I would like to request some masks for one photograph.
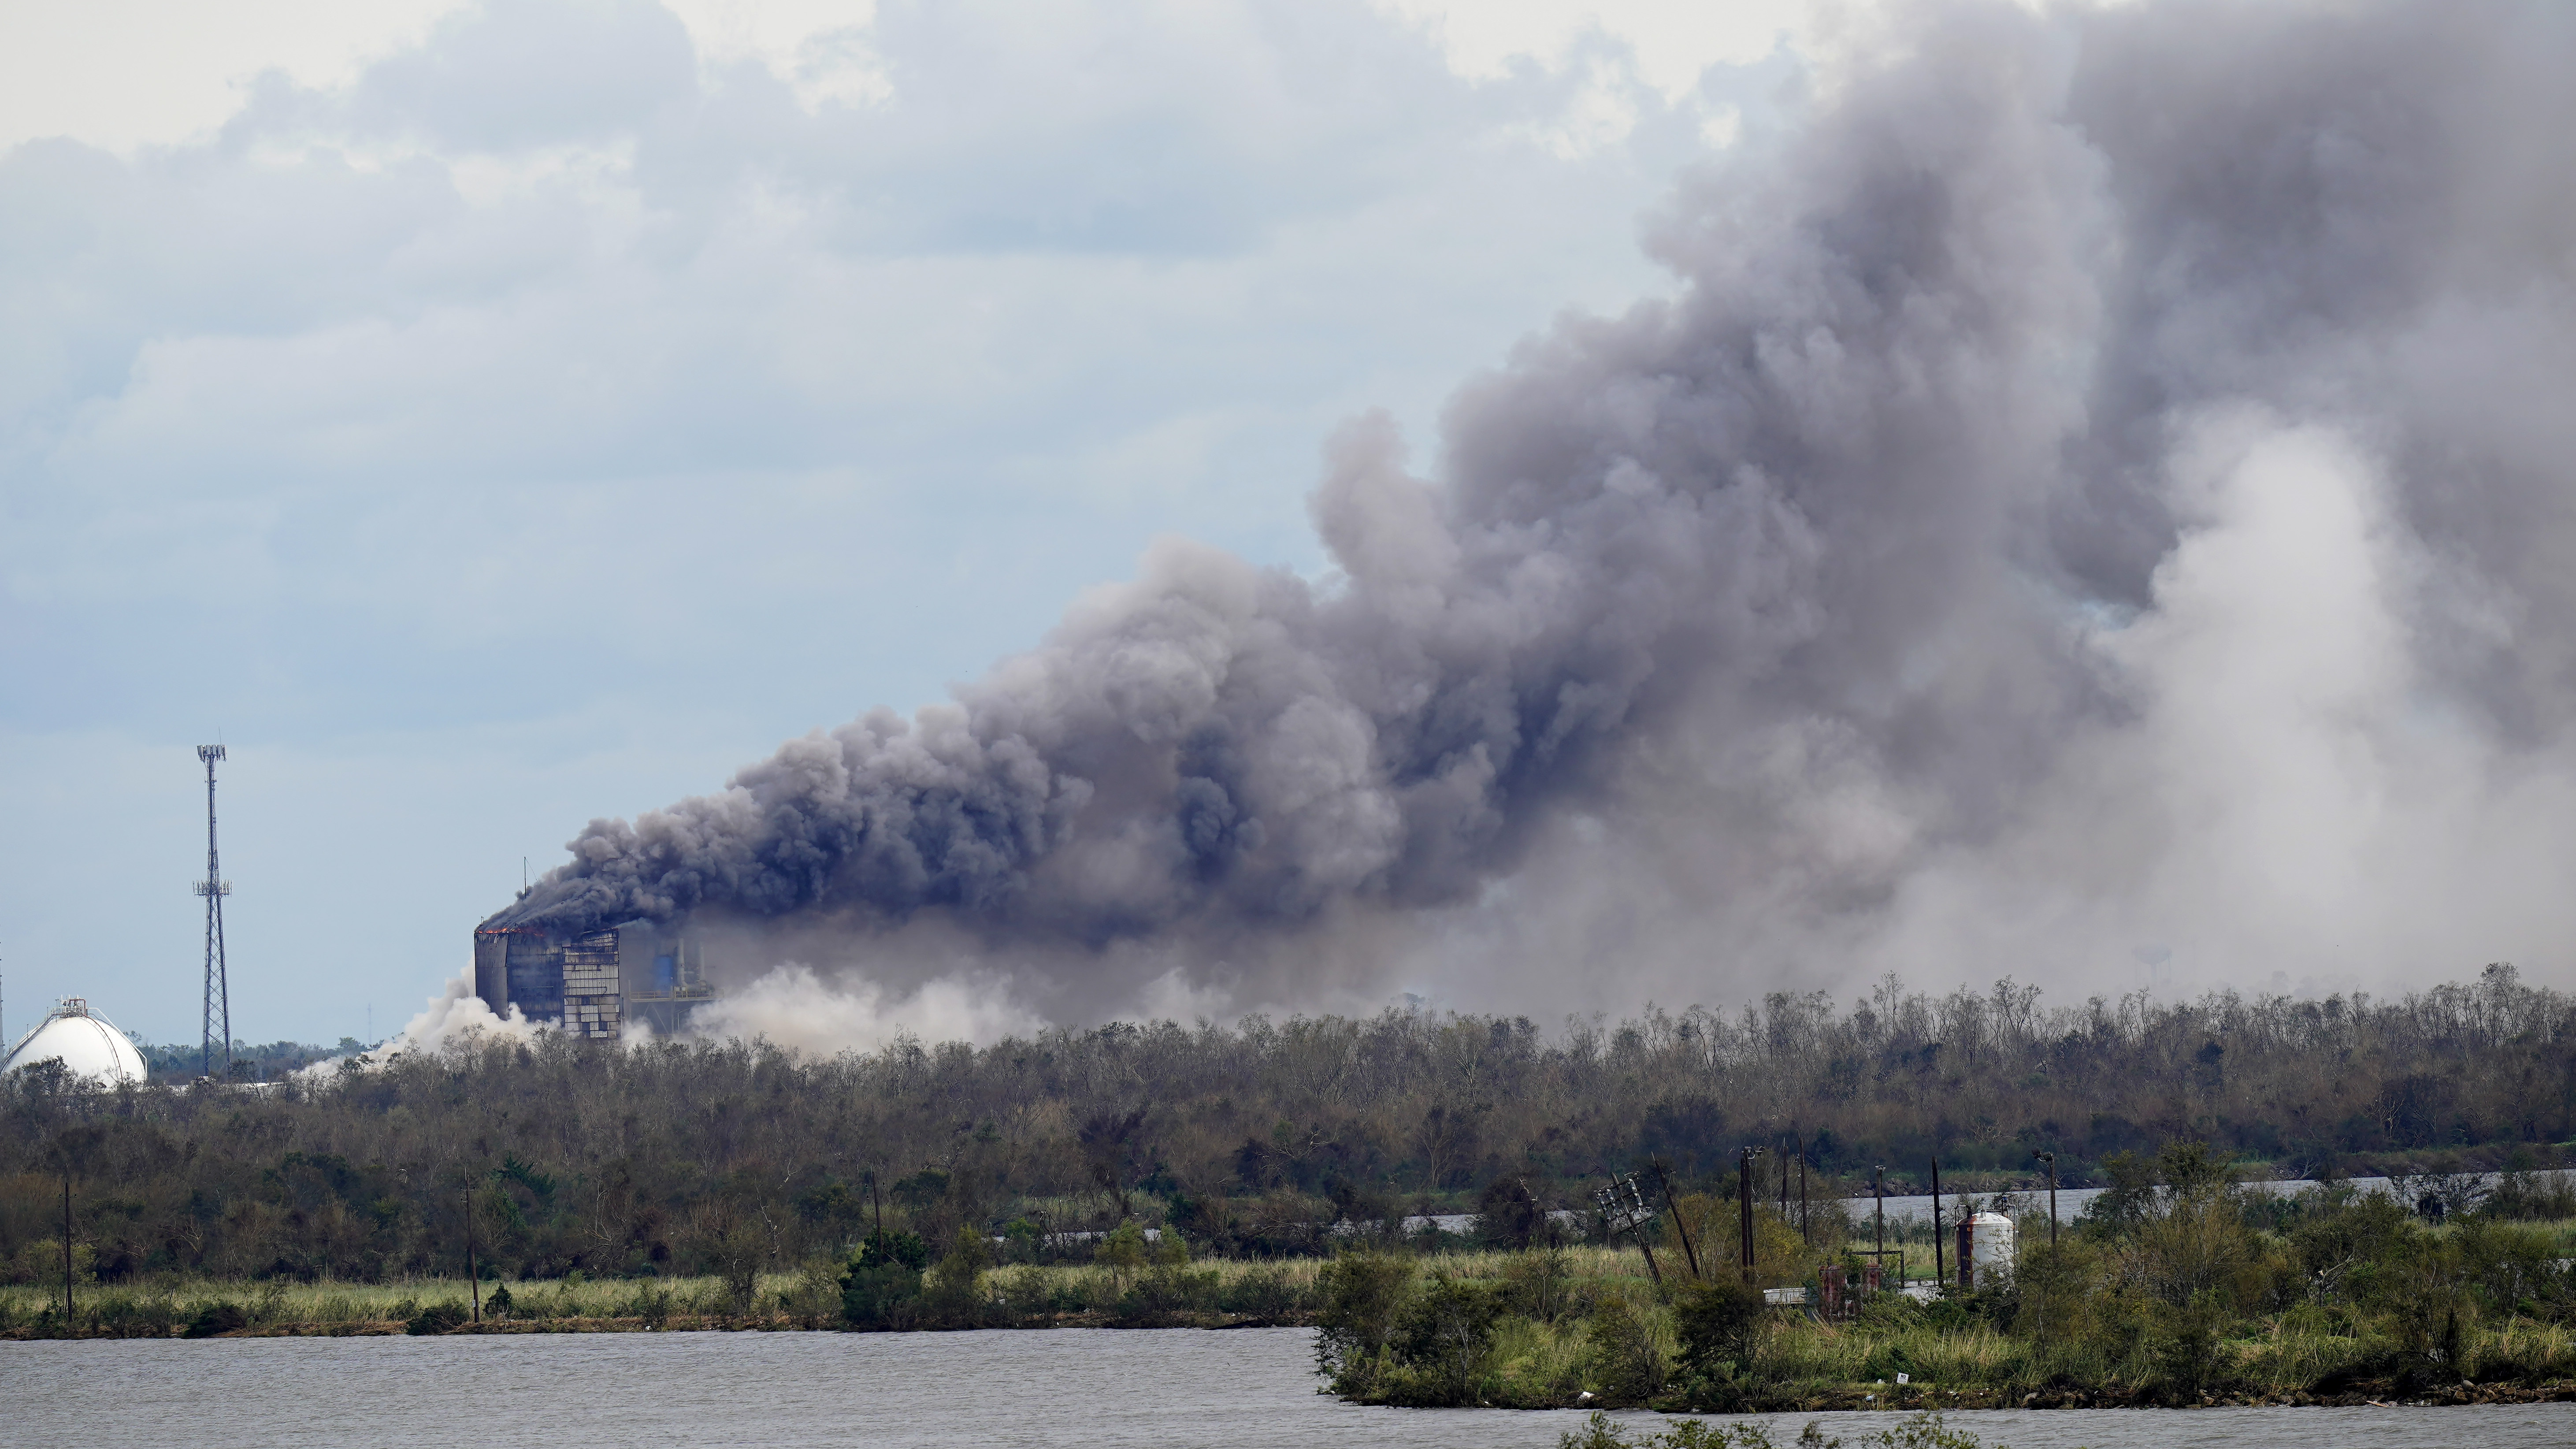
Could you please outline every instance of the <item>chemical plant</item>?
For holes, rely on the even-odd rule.
[[[683,928],[640,919],[602,928],[565,929],[523,919],[507,909],[479,926],[474,933],[474,982],[477,995],[498,1017],[515,1005],[527,1020],[557,1027],[582,1039],[623,1040],[631,1023],[663,1036],[675,1034],[713,993],[704,981],[701,942]]]

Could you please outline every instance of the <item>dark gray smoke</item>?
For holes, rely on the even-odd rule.
[[[1135,581],[1087,596],[1041,646],[909,721],[886,711],[789,743],[716,794],[590,829],[507,921],[696,916],[788,958],[902,983],[962,969],[1006,972],[1042,1011],[1085,1016],[1125,1008],[1157,976],[1249,1006],[1423,970],[1493,1005],[1583,1003],[1580,972],[1701,996],[1710,982],[1883,969],[2104,973],[2175,956],[2209,974],[2445,969],[2515,950],[2542,976],[2558,965],[2576,714],[2576,170],[2576,11],[2561,6],[2229,3],[2029,14],[2011,5],[1927,5],[1811,102],[1796,130],[1685,182],[1648,242],[1681,286],[1612,320],[1568,320],[1456,395],[1432,476],[1415,476],[1388,421],[1362,418],[1333,439],[1312,514],[1342,574],[1320,586],[1184,542],[1158,546]]]

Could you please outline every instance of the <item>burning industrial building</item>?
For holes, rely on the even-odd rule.
[[[512,909],[477,927],[474,939],[474,992],[495,1017],[506,1017],[514,1007],[522,1018],[587,1039],[621,1041],[636,1027],[664,1036],[678,1034],[713,994],[705,981],[701,942],[684,928],[638,919],[600,927],[520,923],[527,914]]]
[[[2576,599],[2566,575],[2574,192],[2549,137],[2573,126],[2566,17],[2548,8],[2171,4],[2031,13],[2013,5],[1927,5],[1784,125],[1687,179],[1648,237],[1679,286],[1614,318],[1569,318],[1453,399],[1436,468],[1417,475],[1391,420],[1365,417],[1335,437],[1311,513],[1337,571],[1317,580],[1177,540],[1155,545],[1136,580],[1086,596],[1042,644],[908,720],[884,709],[787,744],[715,793],[582,831],[566,863],[477,931],[475,988],[485,1004],[595,1037],[676,1025],[732,972],[794,967],[897,992],[972,976],[1058,1021],[1135,1011],[1158,988],[1246,1008],[1383,994],[1395,970],[1464,1001],[1597,1005],[1605,988],[1578,969],[1616,958],[1628,999],[2020,960],[2126,965],[2136,941],[2181,938],[2204,980],[2281,967],[2388,973],[2465,951],[2558,965],[2576,913],[2547,872],[2576,813]]]

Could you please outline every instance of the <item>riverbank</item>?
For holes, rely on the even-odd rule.
[[[2199,1342],[2172,1315],[2046,1317],[2054,1286],[2037,1260],[2020,1289],[1918,1303],[1889,1293],[1842,1322],[1791,1309],[1762,1309],[1737,1341],[1741,1359],[1713,1379],[1691,1323],[1693,1284],[1655,1275],[1635,1249],[1543,1249],[1251,1262],[999,1266],[974,1272],[970,1293],[943,1293],[940,1267],[923,1270],[905,1319],[876,1329],[1252,1329],[1322,1325],[1333,1386],[1349,1402],[1402,1406],[1468,1405],[1531,1410],[1649,1407],[1670,1412],[1826,1413],[2192,1407],[2522,1404],[2576,1401],[2576,1329],[2516,1312],[2469,1323],[2425,1347],[2365,1307],[2304,1303],[2206,1328]],[[39,1286],[0,1287],[0,1338],[304,1338],[798,1332],[852,1328],[845,1267],[830,1262],[741,1282],[719,1277],[484,1283],[478,1323],[462,1278],[374,1284],[181,1281],[80,1290],[70,1332]],[[1356,1364],[1350,1352],[1354,1298],[1374,1296],[1379,1350]],[[1462,1377],[1437,1381],[1420,1368],[1445,1347],[1464,1350]],[[2576,1222],[2522,1229],[2534,1245],[2576,1239]],[[2454,1228],[2421,1234],[2431,1244],[2479,1234]]]

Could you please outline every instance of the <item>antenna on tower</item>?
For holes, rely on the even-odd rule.
[[[219,1043],[226,1066],[221,1076],[229,1076],[232,1055],[225,953],[222,926],[222,900],[232,892],[231,883],[221,877],[217,845],[215,799],[217,762],[228,757],[224,745],[197,746],[197,755],[205,765],[208,797],[208,847],[206,879],[195,883],[192,890],[207,901],[201,1059],[201,1074],[220,1079],[213,1063]]]

